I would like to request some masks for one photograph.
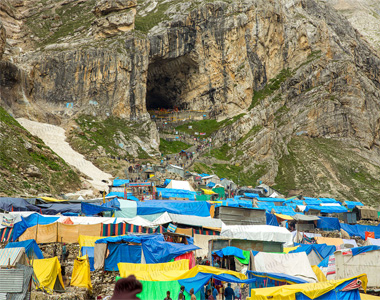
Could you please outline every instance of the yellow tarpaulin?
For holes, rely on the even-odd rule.
[[[71,225],[60,223],[58,223],[58,242],[67,243],[75,243],[78,241],[79,231],[79,226],[81,225]]]
[[[48,202],[67,202],[67,200],[62,200],[49,197],[40,197],[40,199],[41,199]]]
[[[290,216],[281,214],[274,213],[275,216],[284,220],[292,220],[294,219]]]
[[[367,294],[360,293],[362,294],[360,294],[361,300],[380,300],[380,297],[379,296],[375,296]]]
[[[57,242],[57,238],[58,224],[57,222],[55,223],[54,223],[46,225],[36,225],[37,229],[37,236],[36,241],[38,244],[43,243],[52,243]]]
[[[33,260],[33,269],[36,276],[40,285],[36,288],[40,289],[45,290],[51,294],[54,288],[57,278],[63,290],[64,286],[61,273],[61,266],[59,262],[57,256],[52,258],[42,259],[37,259]]]
[[[367,282],[367,277],[366,273],[361,275],[345,279],[328,281],[316,283],[301,284],[289,285],[277,287],[254,289],[251,290],[251,297],[247,298],[247,300],[265,300],[269,299],[274,300],[296,300],[296,293],[301,293],[310,298],[310,299],[314,299],[334,289],[341,284],[348,281],[356,278],[361,280],[363,289],[366,290]]]
[[[161,265],[160,268],[153,267],[157,264],[150,265],[123,263],[119,263],[118,266],[120,273],[120,277],[127,277],[132,274],[135,275],[138,280],[149,281],[171,281],[194,277],[200,272],[204,273],[208,273],[217,275],[224,274],[229,274],[234,276],[240,279],[248,279],[244,274],[224,269],[201,265],[197,265],[190,270],[180,269],[175,269],[173,265],[167,265],[173,268],[168,268],[164,265],[173,263],[163,263],[157,265]],[[181,260],[177,262],[184,262],[188,265],[188,260]],[[147,266],[154,266],[152,267],[145,267]],[[138,267],[143,266],[140,268]]]
[[[205,195],[210,195],[217,194],[217,193],[211,190],[206,189],[202,189]]]
[[[71,281],[71,286],[83,287],[88,289],[88,290],[92,291],[91,277],[90,270],[90,266],[89,261],[87,255],[83,255],[85,256],[79,257],[78,256],[74,262],[74,264]]]
[[[311,267],[317,278],[318,282],[323,282],[327,281],[327,279],[323,272],[321,270],[317,265],[315,265],[311,266]]]
[[[79,225],[79,230],[78,234],[80,235],[89,236],[98,236],[101,234],[101,230],[102,224],[100,223],[98,224],[91,224],[85,225],[83,224]]]
[[[96,240],[104,238],[105,237],[99,236],[95,236],[79,235],[78,242],[81,250],[82,247],[94,247],[95,245]]]
[[[291,251],[295,250],[300,246],[297,246],[293,247],[285,247],[283,248],[283,252],[287,254]]]
[[[340,245],[344,244],[343,239],[339,238],[320,237],[315,237],[315,239],[317,242],[317,244],[326,244],[332,246],[342,246]]]

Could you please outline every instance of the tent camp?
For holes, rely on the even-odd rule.
[[[251,297],[247,298],[247,300],[265,300],[269,299],[278,300],[288,300],[292,299],[296,300],[323,299],[360,299],[359,287],[362,287],[366,292],[367,276],[364,274],[354,277],[338,280],[334,280],[317,283],[299,284],[282,286],[265,288],[255,289],[251,289]]]
[[[54,258],[40,259],[33,260],[33,269],[36,276],[38,280],[39,284],[36,288],[44,291],[51,294],[54,290],[60,292],[64,291],[64,285],[61,273],[61,266],[59,262],[57,257],[52,257]]]
[[[87,256],[85,255],[81,257],[77,257],[75,261],[74,260],[74,265],[71,280],[71,286],[83,287],[91,291],[92,289],[90,270],[90,264]]]
[[[311,283],[317,282],[317,278],[315,274],[312,269],[307,256],[305,252],[287,254],[271,253],[260,252],[254,256],[254,265],[253,269],[258,272],[281,273],[287,275],[293,276]]]
[[[188,181],[171,180],[169,184],[166,187],[166,189],[172,189],[185,190],[194,192],[195,191]]]
[[[357,220],[371,220],[378,221],[378,217],[377,210],[374,209],[374,208],[367,206],[355,206],[352,210],[352,212],[356,213],[357,217]]]
[[[318,265],[322,260],[331,255],[336,251],[336,247],[335,246],[331,246],[324,244],[298,244],[296,243],[297,248],[289,252],[290,253],[296,253],[305,252],[307,255],[310,265]]]
[[[25,300],[29,299],[33,270],[32,266],[17,264],[16,268],[8,269],[0,269],[0,299],[19,300]]]
[[[31,258],[43,259],[43,255],[38,245],[35,240],[31,239],[33,240],[27,240],[20,242],[11,242],[6,245],[5,248],[17,248],[21,247],[25,249],[25,252],[28,257],[28,258],[32,259]]]
[[[0,249],[0,268],[14,267],[18,263],[23,264],[25,265],[27,259],[25,253],[25,249],[24,247],[21,247],[17,248],[10,248]]]

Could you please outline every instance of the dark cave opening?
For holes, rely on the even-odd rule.
[[[196,64],[190,59],[185,56],[173,59],[157,59],[150,63],[148,69],[147,87],[146,96],[146,106],[148,111],[160,109],[172,110],[176,109],[181,110],[186,110],[191,109],[191,102],[190,104],[188,95],[189,89],[189,80],[196,72]]]

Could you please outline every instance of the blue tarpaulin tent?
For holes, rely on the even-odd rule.
[[[301,278],[281,273],[274,273],[260,272],[252,271],[248,270],[247,273],[248,278],[255,278],[257,279],[257,283],[261,283],[264,285],[261,287],[267,287],[276,286],[280,285],[277,283],[298,284],[307,283],[309,282]],[[269,281],[271,281],[270,280],[274,281],[272,285]],[[265,283],[265,281],[266,280],[269,282]],[[260,286],[258,286],[254,288],[258,288]]]
[[[322,260],[328,256],[332,255],[336,250],[336,247],[334,246],[323,244],[302,244],[296,243],[293,245],[298,246],[298,248],[289,252],[289,253],[293,253],[306,252],[307,255],[313,250],[320,256]]]
[[[352,210],[354,207],[359,206],[364,206],[363,203],[355,201],[345,201],[344,203],[347,207],[348,209]]]
[[[43,259],[43,254],[40,249],[38,245],[34,239],[30,239],[32,240],[27,240],[19,242],[11,242],[6,245],[5,248],[25,248],[25,252],[30,259],[35,258],[39,259]]]
[[[380,246],[372,245],[368,246],[366,246],[351,248],[352,254],[354,256],[367,252],[372,251],[380,250]]]
[[[339,203],[338,201],[332,198],[319,198],[320,201],[322,201],[322,203]]]
[[[305,209],[305,212],[307,212],[311,209],[315,210],[319,210],[322,213],[330,214],[333,213],[342,213],[347,212],[347,209],[345,207],[341,206],[323,206],[311,205],[307,205]]]
[[[296,214],[294,210],[292,210],[294,209],[288,206],[276,206],[271,209],[275,211],[275,213],[280,214],[291,216],[295,215]]]
[[[244,193],[244,196],[248,198],[258,198],[259,196],[259,194],[253,193]]]
[[[167,212],[170,213],[184,215],[193,215],[203,217],[210,217],[210,205],[205,201],[175,201],[167,200],[163,201],[157,200],[149,200],[142,202],[137,202],[137,215],[148,215]]]
[[[87,254],[89,259],[90,267],[90,271],[94,271],[95,270],[94,265],[94,247],[83,247],[82,246],[81,251],[82,256]]]
[[[163,198],[186,198],[190,200],[196,200],[196,192],[194,191],[183,190],[179,189],[165,188],[156,188],[157,194]]]
[[[275,204],[271,202],[257,202],[257,204],[258,208],[267,210],[270,213],[273,207],[274,209],[275,205]]]
[[[123,186],[125,184],[129,183],[130,181],[126,179],[121,179],[117,178],[113,180],[113,185],[114,187]]]
[[[245,259],[245,257],[242,250],[239,248],[231,246],[229,246],[219,250],[213,251],[212,254],[214,254],[220,257],[229,256],[235,256],[242,259]]]
[[[358,225],[360,224],[351,225],[342,223],[340,224],[341,228],[341,229],[345,230],[349,235],[351,237],[357,236],[365,240],[365,231],[372,232],[374,232],[376,240],[380,238],[380,226]]]
[[[82,202],[81,205],[81,210],[83,214],[93,216],[105,211],[109,211],[120,210],[120,204],[116,197],[110,201],[101,205],[89,203]]]
[[[119,271],[117,264],[120,262],[127,263],[141,263],[141,249],[142,249],[141,245],[131,245],[125,244],[109,243],[108,248],[109,254],[105,260],[104,267],[105,271]]]
[[[270,213],[266,212],[266,225],[277,226],[279,226],[276,216]]]
[[[304,202],[306,205],[313,206],[319,206],[322,202],[321,200],[315,199],[305,199]]]
[[[317,222],[317,228],[327,231],[340,230],[340,226],[339,219],[337,218],[323,217],[319,216],[319,220]]]
[[[7,212],[16,211],[33,211],[40,212],[40,208],[30,203],[24,199],[20,198],[1,197],[0,200],[0,210],[9,211]]]
[[[258,201],[265,202],[281,202],[281,203],[285,202],[285,199],[281,198],[277,198],[263,197],[256,197]]]

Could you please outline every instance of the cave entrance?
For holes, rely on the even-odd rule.
[[[188,110],[192,109],[191,88],[191,80],[197,72],[197,65],[192,60],[185,56],[173,59],[157,59],[150,63],[148,69],[147,85],[146,104],[147,111],[154,111],[159,109],[172,110]]]

